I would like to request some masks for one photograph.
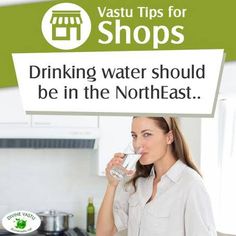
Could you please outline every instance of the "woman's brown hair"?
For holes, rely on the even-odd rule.
[[[179,128],[176,118],[172,117],[168,118],[170,122],[170,128],[165,118],[163,117],[147,117],[150,119],[154,120],[154,121],[158,127],[162,129],[165,134],[172,130],[173,134],[174,140],[172,144],[172,150],[173,154],[176,158],[181,160],[188,166],[193,169],[200,175],[202,174],[200,172],[194,163],[191,157],[188,147],[182,134]],[[147,165],[141,165],[140,162],[137,162],[136,167],[136,171],[134,177],[127,183],[132,183],[136,191],[136,186],[135,184],[138,178],[143,177],[148,177],[153,166],[153,164]]]

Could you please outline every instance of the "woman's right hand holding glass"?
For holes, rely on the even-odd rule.
[[[108,180],[108,183],[113,186],[117,186],[119,182],[119,180],[111,175],[110,172],[113,167],[117,166],[121,166],[124,160],[123,159],[125,155],[124,153],[115,153],[113,158],[111,159],[107,165],[106,170],[106,176]]]

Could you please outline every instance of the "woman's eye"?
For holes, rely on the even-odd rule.
[[[150,136],[152,134],[150,133],[144,133],[143,136],[146,137]]]
[[[132,135],[132,139],[135,139],[137,136],[136,135]]]

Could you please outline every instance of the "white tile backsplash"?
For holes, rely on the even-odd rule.
[[[54,209],[71,213],[75,215],[71,220],[71,226],[79,226],[85,229],[86,223],[86,212],[87,200],[89,196],[93,196],[95,208],[97,212],[106,187],[106,179],[96,175],[96,150],[81,150],[75,149],[69,150],[51,149],[0,149],[0,187],[1,191],[0,206],[0,217],[8,212],[16,210],[29,210],[34,212],[43,211],[49,209]]]

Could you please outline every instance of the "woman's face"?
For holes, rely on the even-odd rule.
[[[131,132],[133,140],[133,145],[136,151],[137,150],[141,148],[141,151],[142,155],[139,161],[142,165],[146,165],[151,164],[163,158],[167,152],[168,142],[167,134],[164,134],[164,131],[158,127],[154,120],[151,119],[146,117],[137,117],[133,119],[132,126],[132,130]]]

